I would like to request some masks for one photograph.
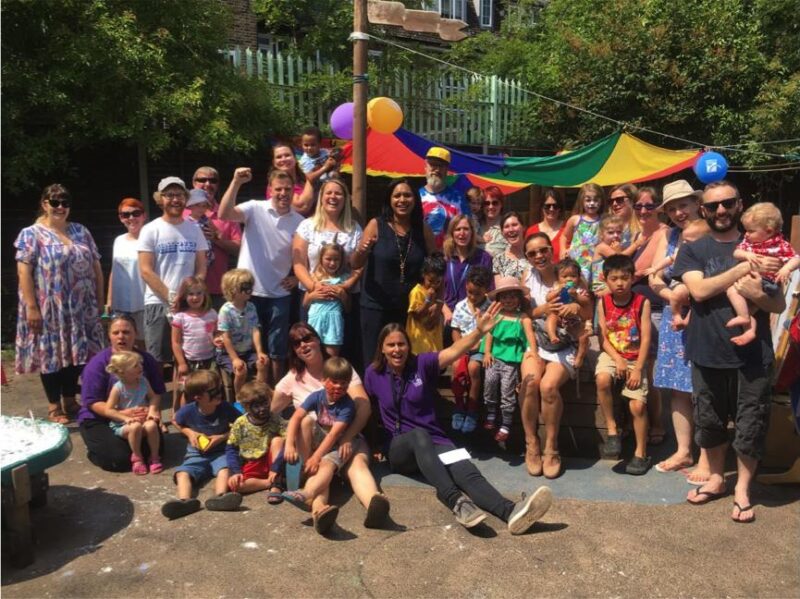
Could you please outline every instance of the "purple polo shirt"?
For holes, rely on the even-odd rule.
[[[383,424],[390,439],[399,434],[406,433],[418,428],[429,432],[434,445],[454,446],[437,422],[434,408],[439,371],[438,352],[429,352],[414,356],[410,356],[402,377],[395,375],[392,370],[387,368],[381,373],[376,371],[371,365],[367,368],[364,379],[365,388],[371,400],[377,401]],[[394,399],[393,386],[397,389],[400,412],[400,431],[396,430],[398,414]]]
[[[469,271],[473,266],[480,266],[488,268],[491,275],[492,269],[492,256],[487,252],[477,247],[471,256],[466,260],[462,261],[455,255],[447,261],[444,279],[444,299],[446,304],[451,310],[455,310],[455,305],[466,297],[466,284]],[[494,289],[494,284],[493,277],[490,276],[490,284],[487,291]]]
[[[112,349],[107,347],[93,357],[85,366],[81,375],[81,408],[78,415],[78,424],[90,420],[108,421],[96,414],[88,407],[93,403],[107,400],[112,387],[118,380],[116,376],[106,372],[106,368],[110,361]],[[137,352],[142,355],[144,375],[155,393],[160,395],[166,392],[160,364],[147,352]]]

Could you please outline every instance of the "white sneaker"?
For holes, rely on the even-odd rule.
[[[532,528],[535,523],[548,511],[552,504],[553,497],[552,492],[549,487],[543,486],[537,489],[532,495],[526,496],[523,492],[521,500],[516,503],[508,521],[508,530],[513,535],[523,534]]]

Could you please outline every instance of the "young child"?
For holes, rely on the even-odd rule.
[[[231,491],[246,494],[269,489],[268,502],[274,504],[282,502],[280,482],[278,478],[282,459],[277,459],[284,447],[279,418],[270,412],[273,390],[264,382],[252,381],[243,385],[237,398],[246,412],[234,422],[229,435],[226,450],[227,462],[230,473],[227,486]]]
[[[163,515],[170,519],[180,518],[200,510],[200,500],[191,497],[193,484],[198,486],[215,476],[214,495],[205,502],[206,509],[213,511],[236,511],[241,503],[242,497],[239,493],[228,491],[229,470],[225,453],[226,444],[231,426],[241,414],[232,405],[223,401],[223,390],[220,377],[215,371],[199,370],[189,374],[186,379],[185,392],[189,401],[175,414],[175,422],[188,441],[186,452],[183,462],[176,470],[174,477],[177,488],[177,498],[166,502],[161,509]]]
[[[354,419],[356,410],[354,400],[346,393],[353,374],[351,363],[340,357],[331,357],[323,365],[323,388],[310,394],[289,420],[285,448],[285,458],[288,463],[296,463],[299,457],[303,458],[304,470],[309,477],[301,490],[284,492],[283,497],[292,504],[306,511],[311,511],[315,530],[322,535],[335,523],[339,507],[326,504],[325,499],[330,483],[335,473],[346,465],[351,457],[366,447],[360,436],[354,439],[350,455],[344,460],[337,444],[341,436]],[[313,438],[318,445],[314,452],[304,443],[300,430],[308,412],[316,413],[316,424],[309,418],[305,420],[314,426]]]
[[[503,443],[508,439],[516,405],[517,387],[520,381],[519,368],[526,351],[536,352],[537,348],[531,320],[527,312],[527,288],[521,285],[515,277],[503,277],[498,280],[497,288],[488,294],[489,298],[500,302],[501,308],[499,320],[492,331],[485,336],[483,343],[483,363],[486,373],[484,388],[484,401],[487,412],[484,430],[495,431],[496,411],[500,404],[501,424],[494,437],[496,442]]]
[[[234,376],[234,391],[236,395],[248,379],[248,375],[255,367],[257,380],[266,383],[266,375],[267,357],[262,348],[260,326],[255,306],[249,299],[253,291],[254,277],[250,271],[236,268],[224,273],[221,283],[223,293],[227,301],[220,309],[218,321],[218,328],[222,335],[223,350],[217,352],[218,366]]]
[[[686,327],[690,319],[690,297],[688,289],[679,279],[671,279],[669,285],[671,292],[671,297],[669,301],[672,314],[672,328],[677,331]],[[687,224],[680,234],[681,245],[698,240],[711,230],[704,219],[697,219]],[[670,255],[655,263],[649,268],[644,270],[644,274],[649,276],[661,270],[665,270],[665,276],[670,277],[671,273],[671,268],[675,261],[680,246]]]
[[[141,448],[143,436],[146,436],[151,456],[149,467],[149,473],[154,474],[162,472],[163,468],[159,454],[160,438],[160,398],[153,391],[143,373],[143,361],[140,353],[129,351],[121,351],[111,355],[106,371],[119,378],[112,388],[106,403],[107,415],[111,421],[110,426],[115,435],[127,440],[132,452],[131,456],[132,472],[137,475],[143,475],[148,473],[148,467],[145,463]],[[139,407],[136,417],[121,411]]]
[[[484,231],[483,222],[485,218],[483,210],[485,197],[482,189],[476,186],[472,186],[467,190],[465,194],[470,206],[471,212],[471,217],[473,221],[477,244],[482,250],[485,245],[485,241],[483,238]]]
[[[318,264],[311,275],[314,280],[328,286],[339,286],[335,298],[324,288],[306,292],[302,303],[308,310],[307,322],[318,332],[329,356],[337,356],[344,341],[344,312],[350,310],[350,298],[348,292],[340,286],[350,275],[343,273],[345,262],[345,249],[335,241],[331,243],[325,243],[320,247]]]
[[[298,162],[300,167],[306,175],[312,181],[323,181],[331,176],[331,168],[325,165],[329,158],[329,151],[321,147],[322,135],[320,129],[314,126],[304,128],[301,137],[301,144],[303,153]]]
[[[783,266],[775,273],[762,272],[763,288],[769,292],[780,284],[784,284],[790,280],[792,272],[800,267],[800,257],[782,235],[781,230],[783,223],[781,212],[775,205],[769,202],[759,202],[747,209],[741,217],[741,222],[745,230],[744,240],[739,244],[734,252],[734,258],[740,261],[747,260],[758,269],[759,257],[779,258]],[[736,314],[734,318],[727,322],[726,327],[743,326],[745,331],[730,340],[737,345],[746,345],[756,338],[756,324],[747,301],[733,285],[725,292]]]
[[[193,371],[203,369],[216,369],[214,337],[217,327],[217,312],[211,308],[211,297],[203,280],[193,276],[186,278],[182,281],[176,296],[173,309],[174,313],[171,325],[171,342],[175,362],[173,386],[173,414],[186,402],[181,390],[186,376]]]
[[[555,265],[559,283],[546,295],[546,302],[553,302],[559,301],[563,304],[577,303],[583,308],[588,307],[592,301],[585,284],[580,274],[580,268],[577,262],[569,258],[565,258]],[[562,336],[566,335],[578,344],[574,365],[576,369],[580,368],[588,348],[588,338],[583,319],[577,316],[565,319],[558,316],[557,312],[550,312],[545,321],[546,332],[552,344],[558,344],[562,342]]]
[[[645,297],[631,291],[635,268],[632,258],[622,255],[614,255],[605,260],[603,268],[609,293],[602,297],[598,307],[601,347],[595,372],[598,401],[606,421],[608,435],[602,455],[607,458],[618,458],[621,450],[621,444],[613,409],[613,392],[615,380],[623,382],[622,396],[628,399],[629,409],[633,419],[636,447],[633,457],[626,466],[626,473],[634,475],[644,475],[650,467],[651,459],[646,453],[648,428],[647,403],[648,382],[645,369],[651,334],[650,303]]]
[[[443,300],[443,282],[446,264],[443,254],[436,252],[425,258],[422,269],[422,282],[414,286],[409,295],[409,304],[406,330],[412,344],[412,352],[416,354],[441,351],[443,347],[443,318],[442,314]]]
[[[603,277],[603,263],[606,258],[613,255],[621,255],[632,256],[638,248],[637,244],[630,244],[627,248],[623,248],[622,240],[625,229],[625,223],[621,217],[608,213],[601,218],[598,229],[600,242],[596,246],[590,267],[590,287],[595,296],[602,296],[607,294],[608,290]]]
[[[467,361],[466,376],[453,376],[452,382],[456,407],[451,424],[453,430],[471,434],[477,428],[478,412],[478,403],[481,387],[483,355],[480,351],[480,342],[464,357]],[[451,322],[453,341],[457,341],[477,328],[477,319],[480,313],[486,310],[491,303],[487,296],[487,292],[493,280],[492,272],[487,267],[473,266],[467,274],[466,297],[456,304]],[[465,391],[468,392],[468,400],[465,405],[464,397]]]
[[[589,182],[580,188],[572,216],[568,219],[564,227],[564,241],[562,245],[562,252],[566,251],[566,255],[576,261],[581,269],[581,275],[585,281],[590,281],[590,268],[595,248],[598,242],[598,229],[600,218],[605,206],[605,195],[601,186]],[[562,255],[559,259],[566,256]]]
[[[187,220],[196,223],[205,234],[205,229],[209,226],[210,220],[206,214],[211,208],[211,202],[206,192],[201,189],[192,189],[189,193],[189,197],[187,201],[186,207],[189,213]],[[215,259],[214,251],[211,243],[209,240],[209,248],[206,252],[207,260],[207,267],[210,268]]]

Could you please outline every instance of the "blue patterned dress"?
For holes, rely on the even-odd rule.
[[[94,268],[94,261],[100,258],[97,248],[88,228],[76,223],[68,223],[66,233],[73,243],[66,245],[57,234],[43,225],[37,224],[23,229],[15,241],[16,260],[33,266],[34,293],[42,316],[42,333],[34,334],[28,327],[26,306],[20,289],[18,295],[18,311],[15,371],[20,374],[39,371],[44,374],[52,373],[71,365],[83,365],[104,346],[104,334],[99,315]]]
[[[655,387],[690,393],[692,389],[691,378],[691,364],[685,357],[686,330],[676,331],[672,329],[672,314],[669,303],[665,301],[659,332],[659,341],[657,357],[654,367],[654,383]],[[672,255],[681,242],[680,238],[681,230],[676,227],[669,232],[668,241],[667,255]],[[671,275],[672,266],[668,266],[664,272],[665,279]]]

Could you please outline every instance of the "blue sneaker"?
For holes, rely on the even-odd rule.
[[[462,428],[461,427],[462,432],[468,434],[473,432],[476,430],[478,421],[478,414],[475,412],[467,412],[464,418]]]
[[[465,417],[465,413],[461,411],[457,411],[452,414],[451,426],[452,430],[457,431],[461,431],[464,423]]]

